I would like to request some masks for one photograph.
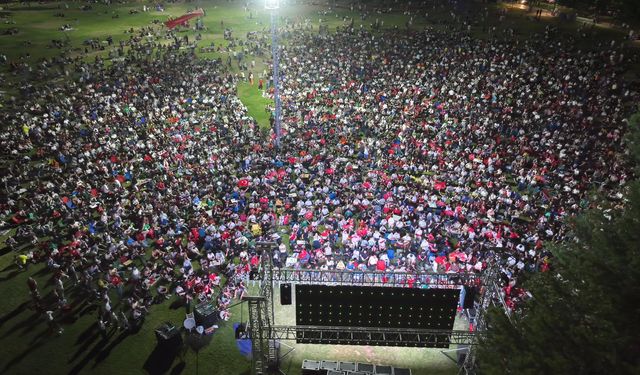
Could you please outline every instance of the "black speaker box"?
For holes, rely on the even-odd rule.
[[[280,297],[281,305],[291,305],[292,303],[292,290],[291,284],[286,283],[288,284],[281,284],[280,287]]]
[[[465,297],[463,303],[463,308],[465,309],[469,309],[474,308],[474,304],[476,293],[476,289],[477,288],[473,287],[464,286],[465,292]]]

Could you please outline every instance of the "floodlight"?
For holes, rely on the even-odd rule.
[[[280,1],[278,0],[265,0],[265,9],[270,10],[274,10],[279,9],[280,5]]]

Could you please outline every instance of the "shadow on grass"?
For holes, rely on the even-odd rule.
[[[43,345],[45,341],[43,340],[35,343],[36,344],[31,345],[21,353],[16,356],[9,361],[5,366],[2,372],[8,374],[10,369],[14,366],[22,361],[27,355],[31,354],[34,349]]]
[[[0,317],[0,327],[5,323],[18,315],[23,311],[24,311],[29,304],[29,302],[25,301],[10,312],[7,313]]]
[[[24,271],[22,270],[13,270],[12,272],[4,276],[0,277],[0,281],[6,281],[11,279]]]
[[[80,333],[76,341],[75,345],[78,345],[83,343],[93,336],[97,331],[96,329],[98,328],[98,324],[99,323],[95,322],[93,324],[87,327],[84,331]]]
[[[99,333],[96,332],[85,341],[76,351],[73,356],[69,359],[67,363],[71,363],[73,362],[85,352],[90,346],[92,344],[100,337]]]
[[[112,349],[124,341],[131,333],[127,331],[122,331],[115,340],[111,341],[108,346],[101,351],[96,357],[95,362],[92,368],[94,368],[101,362],[107,358],[110,354]]]
[[[171,303],[172,304],[168,307],[172,310],[175,310],[179,308],[184,306],[184,302],[180,299],[178,299]]]
[[[1,270],[0,271],[1,272],[3,272],[14,269],[18,269],[18,267],[15,263],[11,263],[6,266],[6,267]],[[1,253],[0,253],[0,255],[5,255]]]
[[[79,374],[82,370],[91,360],[93,358],[97,357],[99,354],[108,343],[110,335],[95,344],[89,353],[69,371],[68,375],[75,375]],[[85,347],[89,347],[86,344]],[[96,335],[96,337],[100,335]]]
[[[144,363],[143,368],[149,375],[158,375],[167,373],[181,349],[180,345],[168,345],[165,343],[159,343]]]
[[[46,267],[44,267],[38,271],[32,275],[34,276],[32,277],[36,277],[43,276],[49,272],[49,269]]]
[[[186,366],[186,362],[182,361],[177,364],[171,369],[170,375],[177,375],[181,374],[184,370]]]
[[[17,323],[6,332],[3,336],[3,338],[11,335],[22,328],[24,332],[25,331],[30,330],[36,325],[40,322],[41,318],[40,314],[37,312],[35,312],[22,321]]]

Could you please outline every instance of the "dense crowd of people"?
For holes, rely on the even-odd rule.
[[[281,55],[283,113],[281,147],[274,147],[274,134],[261,131],[238,98],[235,87],[239,80],[221,60],[197,59],[187,40],[168,38],[169,43],[147,44],[142,36],[108,66],[99,59],[93,64],[74,62],[79,79],[31,89],[30,100],[2,116],[2,146],[10,160],[2,179],[3,198],[0,209],[16,233],[6,241],[21,268],[41,261],[54,276],[54,296],[62,312],[68,305],[64,285],[75,284],[101,305],[99,323],[128,327],[146,315],[149,306],[177,293],[187,305],[217,298],[222,310],[246,292],[245,278],[260,265],[257,241],[276,241],[280,247],[273,257],[274,266],[283,267],[392,272],[483,272],[490,257],[499,259],[506,302],[512,308],[522,296],[518,281],[521,274],[549,269],[549,244],[567,238],[566,218],[593,204],[587,194],[596,187],[617,201],[630,173],[623,149],[624,122],[638,93],[620,79],[626,62],[623,50],[611,44],[590,52],[577,50],[570,41],[547,35],[520,41],[478,40],[459,30],[388,30],[377,33],[346,27],[334,33],[312,31],[307,25],[290,23]],[[35,279],[29,286],[36,306],[43,303]],[[118,313],[111,307],[109,290],[115,290],[121,301]],[[252,45],[259,54],[268,46],[262,41]],[[264,96],[273,95],[269,81]]]

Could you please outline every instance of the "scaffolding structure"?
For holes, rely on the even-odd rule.
[[[465,285],[479,285],[482,281],[482,273],[466,273],[462,274],[454,273],[412,272],[387,272],[364,270],[366,271],[304,269],[272,268],[273,281],[279,283],[303,284],[342,285],[380,286],[389,287],[399,287],[418,286],[422,287],[447,289],[459,288]]]
[[[476,335],[472,332],[460,330],[418,329],[396,328],[354,327],[297,326],[272,326],[268,336],[280,340],[300,340],[307,339],[320,341],[324,344],[351,344],[359,342],[363,345],[410,346],[447,345],[451,344],[464,345],[472,345]]]
[[[488,267],[483,271],[481,284],[482,288],[479,301],[475,303],[475,316],[474,321],[476,334],[473,340],[472,345],[468,347],[468,351],[462,366],[460,367],[459,374],[471,375],[476,373],[476,347],[481,334],[488,330],[485,319],[487,311],[491,306],[498,306],[504,309],[505,313],[510,317],[510,312],[505,303],[503,293],[498,283],[499,273],[498,263],[494,260],[488,263]]]
[[[265,8],[270,11],[271,22],[272,52],[272,58],[273,62],[272,66],[272,70],[274,93],[274,101],[275,107],[273,128],[275,145],[278,149],[280,147],[281,127],[281,101],[279,92],[280,88],[279,83],[280,79],[279,74],[279,47],[277,29],[277,12],[279,8],[279,0],[266,0],[265,4]]]
[[[391,278],[387,276],[383,281],[385,274],[373,271],[361,271],[357,272],[326,270],[277,269],[273,267],[272,254],[278,248],[275,242],[259,242],[255,246],[261,255],[260,268],[257,277],[260,283],[260,296],[245,296],[249,309],[249,323],[247,333],[252,342],[252,374],[259,375],[279,373],[279,360],[277,348],[280,340],[293,340],[306,339],[320,341],[325,344],[346,344],[356,342],[366,342],[396,346],[459,345],[469,351],[460,370],[462,374],[475,374],[475,348],[480,337],[487,328],[484,318],[487,309],[492,305],[504,303],[498,283],[498,268],[494,261],[489,262],[488,268],[481,273],[458,274],[452,273],[393,273]],[[480,300],[475,305],[473,322],[476,328],[472,331],[425,329],[358,327],[296,326],[275,326],[273,292],[274,283],[379,286],[407,287],[409,279],[419,280],[431,288],[460,288],[465,285],[480,286]]]

